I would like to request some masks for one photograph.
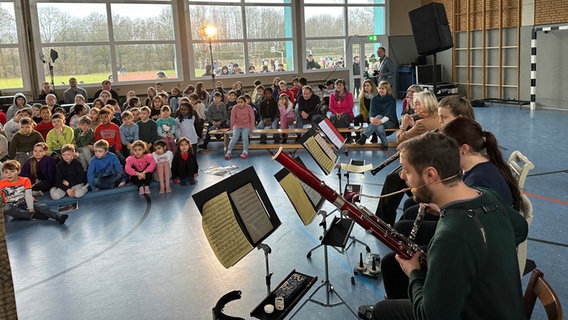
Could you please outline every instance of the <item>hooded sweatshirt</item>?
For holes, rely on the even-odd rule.
[[[13,105],[9,107],[6,113],[6,117],[8,121],[12,119],[18,110],[23,108],[31,108],[31,106],[26,102],[28,101],[26,97],[23,93],[16,93],[14,97],[13,104]],[[24,103],[22,108],[18,106],[17,107],[16,100],[20,97],[24,98]]]

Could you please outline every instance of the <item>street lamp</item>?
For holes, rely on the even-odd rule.
[[[202,28],[201,33],[206,38],[209,45],[209,49],[211,66],[211,73],[213,85],[213,90],[215,87],[215,78],[214,65],[214,61],[212,51],[212,42],[213,38],[217,35],[217,29],[215,26],[211,25],[207,25]]]

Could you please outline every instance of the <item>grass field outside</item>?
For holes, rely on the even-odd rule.
[[[56,87],[61,86],[67,87],[69,78],[74,77],[78,79],[79,85],[84,84],[100,84],[103,80],[108,79],[109,73],[93,73],[95,74],[75,75],[54,76],[54,83]],[[139,72],[126,72],[126,74],[118,74],[118,81],[121,82],[134,81],[153,80],[157,79],[155,71],[143,71]],[[6,79],[0,79],[0,89],[4,90],[7,89],[18,89],[23,87],[23,83],[22,78],[8,78]],[[162,70],[170,77],[176,78],[175,70]],[[46,81],[50,82],[51,80],[48,74]]]

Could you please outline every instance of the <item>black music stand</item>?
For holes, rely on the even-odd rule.
[[[319,224],[323,227],[324,233],[321,239],[321,243],[318,247],[323,245],[324,251],[324,267],[325,277],[321,284],[316,289],[300,306],[291,316],[289,319],[291,319],[305,306],[308,301],[324,307],[335,307],[341,305],[345,305],[357,319],[357,316],[355,312],[335,290],[329,279],[328,246],[332,246],[339,251],[339,249],[344,250],[349,240],[349,236],[354,225],[354,221],[350,219],[335,217],[334,218],[328,230],[327,228],[326,218],[336,210],[329,213],[322,210],[318,213],[322,215],[322,222]],[[316,293],[324,287],[326,291],[326,297],[325,302],[320,301],[313,298]],[[339,301],[331,303],[331,296],[334,293]],[[317,248],[317,247],[309,251],[309,255],[313,250]]]

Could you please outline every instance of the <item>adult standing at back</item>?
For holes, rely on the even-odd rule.
[[[393,87],[394,81],[394,68],[392,60],[386,55],[386,51],[384,47],[379,47],[377,50],[377,54],[379,58],[374,65],[375,72],[374,70],[373,76],[376,76],[377,82],[378,84],[382,81],[388,81]]]
[[[88,95],[86,90],[84,88],[77,86],[77,80],[75,77],[71,77],[70,79],[69,77],[69,88],[64,91],[64,103],[66,104],[70,104],[75,103],[75,97],[77,94],[81,94],[85,99],[86,100],[88,99]]]
[[[102,91],[108,91],[111,93],[112,99],[113,97],[116,101],[120,101],[120,98],[118,94],[115,90],[111,88],[111,81],[109,80],[104,80],[103,82],[102,80],[102,85],[101,89],[97,90],[94,95],[93,98],[94,99],[98,98]]]

